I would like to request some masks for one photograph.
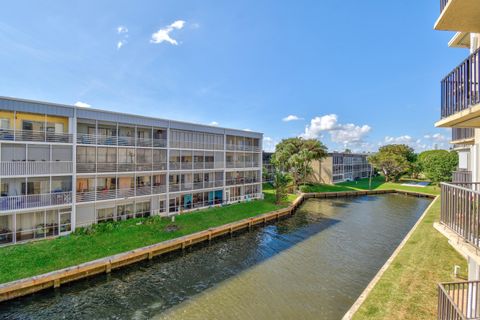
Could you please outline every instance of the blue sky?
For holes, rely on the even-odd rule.
[[[0,95],[70,104],[81,102],[97,108],[148,115],[263,132],[267,150],[283,138],[293,136],[317,137],[332,150],[342,150],[346,146],[354,150],[370,151],[387,142],[407,142],[419,150],[434,147],[448,147],[449,131],[432,127],[440,113],[440,80],[468,55],[467,50],[447,48],[451,33],[434,31],[432,27],[439,14],[439,1],[332,0],[312,1],[31,1],[18,0],[2,4],[0,15]],[[289,115],[296,116],[299,120],[283,121]]]

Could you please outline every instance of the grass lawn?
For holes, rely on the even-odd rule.
[[[329,192],[342,191],[365,190],[369,190],[369,179],[361,179],[363,180],[349,182],[345,182],[334,185],[321,184],[311,185],[307,185],[301,188],[303,192]],[[440,188],[436,186],[417,187],[407,186],[403,186],[401,182],[397,183],[387,182],[384,181],[384,178],[379,176],[372,179],[372,184],[371,186],[373,190],[392,189],[425,193],[436,195],[440,194]]]
[[[467,268],[465,259],[458,254],[448,243],[447,239],[433,228],[433,222],[438,221],[440,213],[440,201],[438,198],[427,214],[406,244],[371,292],[354,317],[354,319],[435,319],[437,308],[437,282],[458,281],[452,277],[453,265],[460,265],[462,274],[466,275]]]
[[[99,225],[97,232],[88,235],[80,234],[72,234],[68,236],[0,248],[0,284],[14,280],[36,275],[71,266],[167,240],[193,233],[213,227],[276,210],[287,205],[279,206],[274,204],[274,192],[269,185],[264,185],[265,199],[217,208],[212,208],[192,213],[184,214],[176,217],[175,224],[180,228],[176,232],[165,232],[164,228],[172,222],[168,219],[151,218],[143,219],[134,219],[117,223]],[[297,197],[291,194],[288,201],[292,201]],[[142,222],[141,226],[136,224]]]

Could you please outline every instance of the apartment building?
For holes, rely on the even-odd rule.
[[[312,161],[312,167],[313,171],[308,180],[312,183],[334,184],[346,181],[352,181],[357,179],[366,178],[371,174],[372,167],[368,162],[368,155],[366,154],[342,153],[338,152],[328,153],[327,157],[320,161]]]
[[[480,211],[479,205],[480,195],[477,181],[480,181],[480,160],[479,156],[480,146],[480,30],[480,2],[476,0],[440,0],[440,15],[434,26],[435,30],[452,31],[456,32],[448,44],[452,48],[465,49],[465,58],[459,65],[450,67],[446,66],[446,71],[450,68],[449,72],[441,81],[441,109],[440,120],[434,124],[438,127],[452,128],[452,144],[459,153],[460,158],[458,170],[453,174],[453,183],[441,183],[441,211],[440,224],[435,224],[435,228],[449,239],[449,243],[467,259],[468,265],[468,280],[451,283],[445,283],[439,284],[438,319],[480,319],[480,289],[479,285],[480,275]]]
[[[67,234],[79,227],[107,221],[122,220],[153,215],[175,214],[212,206],[262,198],[262,133],[202,125],[65,105],[11,98],[0,97],[0,245]]]

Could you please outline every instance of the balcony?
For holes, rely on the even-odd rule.
[[[166,185],[159,185],[157,186],[140,186],[136,188],[114,189],[110,189],[95,191],[91,191],[77,192],[77,197],[76,202],[86,202],[106,200],[110,200],[124,198],[129,198],[137,196],[146,196],[154,194],[161,194],[166,192]]]
[[[480,192],[478,191],[480,183],[476,182],[468,183],[441,183],[441,208],[440,223],[446,226],[468,243],[480,250],[480,206],[477,205],[480,201]]]
[[[476,320],[480,319],[479,293],[480,281],[469,281],[467,282],[441,283],[438,287],[438,314],[437,319],[447,320],[448,319]]]
[[[10,196],[6,196],[0,197],[0,211],[7,211],[25,209],[51,206],[71,204],[72,202],[72,192],[60,192],[58,193],[34,194],[30,195]]]
[[[436,123],[436,127],[459,127],[468,128],[480,126],[480,49],[473,53],[441,81],[441,120]]]
[[[0,129],[0,140],[9,141],[19,141],[38,142],[61,143],[72,143],[72,134],[40,131],[20,130]]]
[[[78,133],[77,136],[77,144],[94,145],[121,146],[134,146],[145,147],[166,148],[167,144],[167,139],[138,138],[125,136],[113,136]]]
[[[71,161],[10,161],[6,162],[0,162],[0,176],[29,176],[42,175],[65,174],[72,174],[73,170],[73,165]]]
[[[475,132],[474,128],[452,128],[452,139],[450,143],[459,145],[474,144],[475,140]]]
[[[434,28],[437,30],[470,32],[480,32],[480,19],[478,18],[480,15],[480,7],[478,4],[478,0],[440,0],[440,16],[436,22]]]
[[[459,184],[466,183],[471,183],[472,181],[472,172],[467,170],[461,169],[460,169],[452,173],[452,182],[455,183],[461,183]]]

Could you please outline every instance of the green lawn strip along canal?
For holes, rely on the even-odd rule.
[[[433,205],[398,255],[380,279],[358,311],[352,319],[432,319],[436,318],[438,298],[437,283],[442,282],[459,281],[452,277],[453,265],[460,265],[463,271],[467,270],[465,259],[450,246],[447,239],[433,228],[433,223],[439,220],[440,212],[440,199],[437,199]]]
[[[113,255],[208,229],[283,208],[289,205],[274,205],[274,192],[266,186],[265,199],[202,210],[177,216],[175,220],[175,228],[170,232],[165,231],[172,223],[168,218],[153,217],[142,219],[133,219],[126,221],[100,224],[92,228],[93,232],[79,232],[63,237],[9,246],[0,248],[0,284],[45,273]],[[297,197],[291,194],[288,200],[292,201]]]

